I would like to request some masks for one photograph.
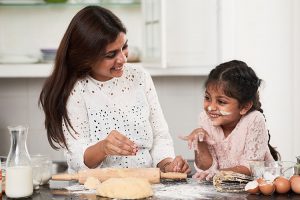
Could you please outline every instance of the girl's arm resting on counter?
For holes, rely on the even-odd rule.
[[[198,142],[198,149],[199,150],[195,151],[195,163],[198,168],[202,170],[206,170],[210,168],[212,166],[213,162],[213,158],[208,148],[208,144],[205,142]]]
[[[232,171],[238,173],[244,174],[250,176],[251,176],[251,172],[250,171],[247,167],[240,165],[238,166],[232,167],[230,168],[220,169],[220,171]]]

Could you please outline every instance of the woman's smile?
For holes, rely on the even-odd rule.
[[[112,73],[115,72],[123,72],[124,66],[122,65],[123,66],[116,67],[116,66],[111,68]]]

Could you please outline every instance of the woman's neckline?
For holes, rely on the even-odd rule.
[[[94,78],[90,75],[88,75],[88,79],[92,80],[94,82],[101,84],[107,84],[115,80],[117,78],[113,77],[110,79],[105,81],[101,81]]]

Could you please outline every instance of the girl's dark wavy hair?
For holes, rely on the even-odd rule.
[[[66,106],[68,98],[77,80],[86,76],[90,73],[91,69],[103,56],[106,50],[107,45],[113,42],[121,32],[126,33],[126,29],[120,19],[110,11],[99,6],[87,6],[78,12],[71,21],[62,39],[57,52],[53,72],[46,80],[39,97],[39,105],[41,105],[45,114],[45,127],[47,131],[48,140],[52,148],[57,149],[64,147],[68,148],[63,131],[62,123],[64,122],[68,131],[70,127],[74,130],[68,117]]]
[[[241,107],[242,106],[252,101],[253,105],[248,112],[252,111],[257,110],[263,113],[263,109],[261,107],[261,103],[259,99],[259,92],[258,90],[261,84],[262,80],[258,78],[254,70],[250,67],[244,62],[237,60],[231,60],[233,61],[226,62],[219,65],[211,71],[205,84],[206,88],[211,86],[214,87],[222,88],[226,96],[239,100],[238,101]],[[276,161],[280,159],[280,155],[276,149],[270,145],[270,134],[268,129],[268,137],[269,135],[268,144],[271,153],[273,157]]]

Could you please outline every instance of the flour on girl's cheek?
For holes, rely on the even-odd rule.
[[[226,116],[232,114],[230,112],[219,110],[221,111],[219,111],[221,115]]]
[[[222,116],[226,116],[231,114],[231,112],[224,111],[220,110],[219,112]],[[208,111],[212,111],[212,110],[211,106],[208,106],[207,110],[208,108]]]

